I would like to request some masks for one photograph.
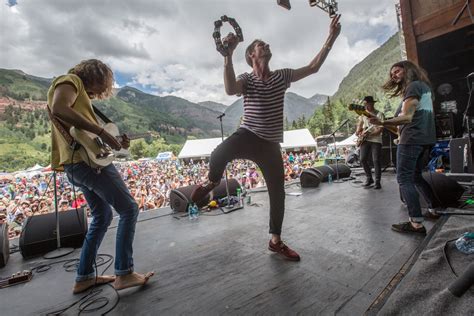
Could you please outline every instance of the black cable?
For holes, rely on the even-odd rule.
[[[47,315],[60,315],[77,304],[79,304],[79,315],[83,312],[89,313],[98,311],[109,304],[109,299],[103,296],[97,296],[104,290],[100,289],[97,289],[98,273],[98,267],[108,263],[108,264],[101,274],[102,276],[111,265],[113,260],[113,256],[106,254],[101,255],[97,255],[94,257],[95,277],[95,282],[88,294],[66,307],[65,308],[48,313]],[[53,264],[63,262],[64,262],[64,268],[68,271],[77,271],[79,259],[71,259],[54,262]],[[100,315],[105,315],[114,309],[118,304],[120,300],[120,296],[115,288],[111,286],[117,295],[117,299],[114,305],[109,309]],[[75,191],[75,187],[73,173],[74,168],[71,168],[71,181],[74,197],[76,196]],[[44,265],[35,268],[38,271],[46,271],[50,269],[51,265]],[[76,202],[75,209],[79,224],[83,223],[81,221]],[[72,149],[71,162],[73,162],[74,154],[77,148],[75,147]],[[86,235],[87,231],[84,234],[84,239],[89,248],[90,248]],[[105,256],[110,259],[107,261],[103,260],[101,256]]]
[[[458,239],[459,238],[456,238],[446,241],[445,246],[444,244],[443,251],[444,257],[453,274],[457,277],[458,277],[458,275],[455,271],[452,265],[451,264],[449,257],[447,253],[447,249],[448,243],[454,241]]]

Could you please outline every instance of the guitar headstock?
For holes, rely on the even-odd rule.
[[[368,113],[366,109],[365,110],[365,106],[357,104],[351,103],[353,104],[349,104],[348,109],[348,110],[353,111],[359,115],[367,115]]]

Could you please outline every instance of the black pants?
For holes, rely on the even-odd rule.
[[[280,235],[284,214],[285,191],[284,190],[284,174],[283,163],[280,144],[264,140],[248,130],[243,128],[240,128],[213,150],[210,160],[209,180],[213,182],[220,182],[227,163],[235,159],[246,159],[254,161],[259,167],[262,172],[267,185],[270,201],[270,219],[269,224],[270,228],[269,233]]]
[[[382,144],[380,143],[366,141],[361,144],[360,149],[360,162],[364,169],[367,179],[372,179],[372,173],[371,168],[369,164],[369,155],[372,154],[372,158],[374,166],[375,176],[375,181],[380,183],[381,177],[381,152]]]

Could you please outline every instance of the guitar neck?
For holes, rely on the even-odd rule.
[[[127,135],[127,136],[130,140],[134,140],[147,137],[150,136],[150,133],[138,133],[140,134],[135,134]],[[116,137],[120,140],[121,138],[121,136]]]

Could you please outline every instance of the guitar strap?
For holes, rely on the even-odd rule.
[[[95,114],[106,124],[108,123],[112,123],[112,121],[104,114],[93,104],[92,105],[93,109]]]
[[[64,125],[59,119],[54,116],[53,115],[49,107],[50,106],[47,106],[49,118],[64,138],[66,142],[67,142],[71,149],[73,149],[77,148],[78,144],[70,134],[67,130]]]

